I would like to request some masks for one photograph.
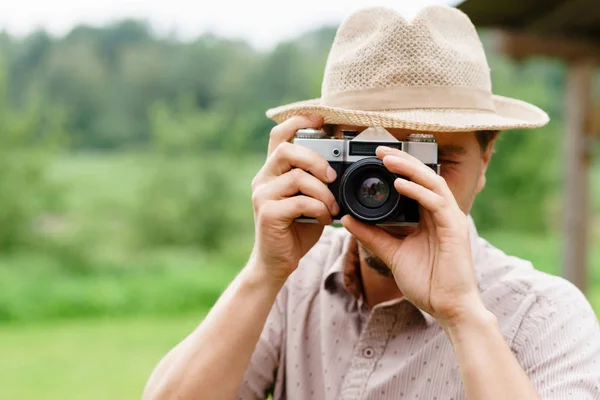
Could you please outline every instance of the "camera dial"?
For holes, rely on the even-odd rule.
[[[407,141],[412,142],[435,142],[435,136],[431,134],[415,133],[408,135],[407,140]]]
[[[296,136],[297,138],[318,139],[323,139],[327,137],[327,134],[321,129],[307,128],[303,128],[296,131]]]

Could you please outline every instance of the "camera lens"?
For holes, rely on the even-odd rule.
[[[357,191],[356,196],[359,202],[366,207],[373,208],[381,207],[389,199],[389,187],[385,181],[376,176],[373,176],[365,179],[360,185],[357,185]]]
[[[364,222],[371,223],[382,223],[394,217],[400,210],[399,206],[401,197],[397,191],[392,188],[396,175],[388,171],[381,161],[374,157],[368,157],[355,162],[347,168],[340,180],[339,193],[342,207],[347,210],[350,215]]]

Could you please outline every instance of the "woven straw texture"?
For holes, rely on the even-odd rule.
[[[424,8],[412,21],[407,21],[394,10],[379,7],[360,10],[345,20],[337,31],[325,68],[321,98],[294,103],[269,110],[266,115],[279,123],[295,115],[315,114],[323,116],[326,123],[384,127],[431,131],[501,130],[519,128],[532,128],[545,125],[548,121],[547,114],[535,106],[525,102],[492,94],[490,71],[482,44],[472,23],[463,12],[447,6],[437,5]]]
[[[339,28],[329,56],[322,91],[328,93],[370,88],[382,88],[396,86],[466,86],[491,91],[489,69],[483,49],[473,25],[462,12],[448,12],[447,8],[431,7],[423,10],[410,24],[400,15],[381,8],[373,8],[353,15]]]

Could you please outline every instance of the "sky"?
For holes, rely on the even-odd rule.
[[[440,3],[455,5],[461,0],[302,0],[294,2],[289,0],[128,0],[97,0],[93,1],[71,0],[0,0],[0,30],[21,36],[40,29],[44,29],[57,36],[61,36],[69,32],[73,26],[83,23],[99,26],[111,21],[130,17],[139,18],[149,22],[157,34],[164,35],[171,34],[183,40],[191,39],[205,32],[211,32],[231,38],[243,38],[259,49],[268,49],[281,41],[295,37],[313,28],[327,24],[338,24],[354,10],[365,7],[379,5],[391,7],[399,11],[408,18],[413,17],[419,9],[429,4]]]

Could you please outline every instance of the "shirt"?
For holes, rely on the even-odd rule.
[[[395,399],[457,400],[465,397],[458,365],[449,339],[433,317],[403,298],[379,304],[371,309],[362,301],[360,277],[350,267],[356,262],[355,239],[343,228],[326,227],[320,240],[303,258],[278,295],[256,346],[239,391],[238,399],[264,399],[271,393],[274,400],[335,399],[349,400],[362,399],[374,400]],[[505,254],[480,237],[470,219],[472,256],[480,293],[485,305],[497,318],[501,332],[513,353],[543,399],[600,399],[600,326],[591,306],[580,291],[566,280],[535,270],[531,263]]]

